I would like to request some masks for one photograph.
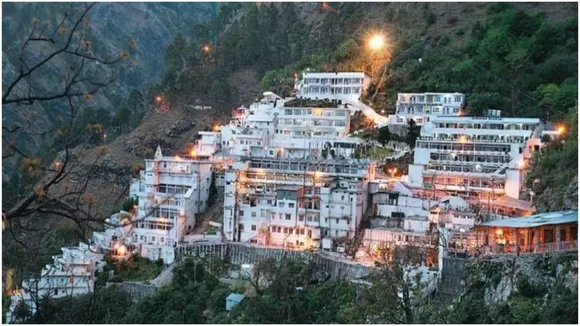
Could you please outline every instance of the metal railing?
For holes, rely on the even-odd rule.
[[[522,246],[513,244],[500,245],[484,246],[483,249],[484,254],[518,254],[516,255],[522,254],[537,253],[552,252],[572,250],[578,250],[578,240],[573,241],[558,242],[539,244],[535,244]]]

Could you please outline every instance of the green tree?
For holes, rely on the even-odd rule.
[[[122,103],[122,104],[118,106],[113,119],[113,125],[118,127],[128,125],[131,113],[130,109],[126,103]]]
[[[407,142],[411,148],[414,148],[416,143],[417,138],[420,136],[420,131],[421,127],[417,126],[416,122],[412,119],[409,119],[408,123],[408,127]]]
[[[131,124],[132,128],[136,128],[139,124],[145,113],[145,101],[143,96],[141,92],[134,88],[131,92],[129,97],[127,101],[127,105],[131,112],[130,116]]]
[[[390,140],[391,136],[391,134],[387,126],[386,126],[379,129],[378,138],[377,140],[382,144],[384,145]]]

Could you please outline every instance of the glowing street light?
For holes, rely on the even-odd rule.
[[[157,95],[155,99],[156,101],[156,102],[160,103],[162,101],[162,97],[158,95],[158,97]]]
[[[384,47],[385,43],[385,40],[383,36],[379,34],[375,34],[377,35],[372,36],[369,41],[369,47],[373,50],[378,50]]]
[[[209,53],[211,51],[211,47],[210,46],[206,44],[206,45],[203,46],[202,49],[205,53]]]
[[[566,127],[563,125],[561,125],[557,127],[557,131],[558,135],[563,135],[566,131]]]

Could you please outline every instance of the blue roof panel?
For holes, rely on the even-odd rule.
[[[551,212],[539,214],[527,217],[506,219],[482,223],[481,226],[496,227],[519,228],[540,227],[538,226],[560,224],[578,222],[578,211],[563,211],[559,212]]]

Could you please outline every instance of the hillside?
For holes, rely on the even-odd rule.
[[[232,106],[251,103],[265,87],[271,89],[272,85],[259,80],[264,73],[275,70],[285,74],[307,66],[330,63],[343,57],[342,64],[348,65],[358,59],[341,55],[341,41],[350,38],[363,42],[369,30],[384,30],[394,40],[393,59],[387,67],[393,74],[392,80],[387,79],[383,96],[388,99],[384,101],[377,97],[376,104],[392,111],[393,95],[400,90],[409,90],[413,87],[423,88],[427,85],[422,80],[438,72],[437,68],[429,66],[402,78],[409,65],[407,57],[420,42],[425,62],[454,45],[462,52],[460,42],[472,42],[470,34],[477,22],[484,24],[491,19],[509,19],[510,7],[491,7],[492,4],[466,3],[458,6],[450,3],[375,3],[351,4],[332,3],[332,8],[325,8],[315,3],[277,4],[255,5],[228,4],[223,6],[218,16],[226,22],[211,54],[204,59],[186,51],[198,41],[192,37],[172,41],[166,57],[171,66],[165,71],[163,82],[153,87],[171,98],[175,108],[164,114],[157,113],[148,106],[150,111],[140,126],[132,132],[110,143],[103,161],[99,163],[108,172],[90,182],[97,188],[111,179],[118,180],[118,189],[113,196],[117,202],[128,188],[128,171],[159,144],[169,151],[185,150],[198,129],[211,125],[213,121],[197,120],[199,115],[210,120],[223,119]],[[561,4],[557,5],[516,3],[514,7],[532,15],[539,13],[548,22],[564,22],[576,14],[571,10],[576,4]],[[168,137],[164,131],[184,118],[196,121],[196,126],[177,137]],[[260,34],[251,34],[250,24],[257,24],[257,32],[263,32],[263,42],[273,42],[278,45],[277,38],[288,39],[290,48],[272,48],[263,43],[256,43],[257,49],[247,48],[261,38]],[[198,102],[215,107],[215,118],[209,118],[205,112],[188,111],[183,105]],[[115,14],[123,21],[128,9],[103,6],[94,14],[98,16]],[[431,44],[446,35],[451,37],[451,42],[435,46]],[[148,16],[153,4],[139,4],[144,16]],[[100,212],[103,217],[110,213],[113,204],[106,204]],[[181,3],[178,9],[195,11],[196,7]],[[84,155],[86,164],[92,164],[91,155]],[[466,34],[460,35],[451,32],[464,28]],[[172,64],[176,62],[194,62],[188,65]],[[169,19],[168,9],[164,7],[165,19]],[[329,32],[330,25],[340,27]],[[428,90],[449,91],[453,89],[432,89]],[[112,29],[100,23],[99,28]],[[330,35],[335,43],[327,43]],[[295,38],[303,33],[309,37]],[[99,151],[99,146],[90,152]],[[468,93],[470,97],[479,93]],[[123,35],[131,35],[130,30]],[[143,38],[148,33],[140,33]],[[147,40],[137,42],[147,44]],[[256,51],[265,46],[264,51]],[[412,76],[422,71],[422,75]]]
[[[397,91],[458,91],[467,93],[468,110],[475,114],[489,108],[503,108],[505,115],[546,116],[563,121],[577,110],[577,3],[501,3],[329,3],[261,3],[223,3],[216,12],[215,5],[204,3],[163,4],[147,3],[99,3],[91,15],[87,32],[95,36],[92,46],[109,52],[114,48],[125,48],[132,39],[137,45],[130,50],[130,63],[122,77],[106,88],[102,95],[96,95],[86,105],[98,116],[100,107],[111,113],[117,101],[125,101],[133,88],[139,88],[145,95],[144,103],[147,113],[140,125],[104,145],[102,132],[93,133],[89,149],[75,154],[80,159],[77,171],[90,171],[86,190],[96,202],[97,217],[104,219],[120,207],[120,202],[127,194],[132,173],[161,145],[166,155],[188,150],[197,132],[225,119],[233,106],[251,103],[262,91],[273,90],[283,95],[292,89],[294,74],[308,68],[325,70],[373,69],[377,76],[383,73],[385,77],[382,84],[375,78],[369,93],[379,89],[372,105],[392,113]],[[7,51],[17,38],[24,37],[27,24],[36,16],[42,21],[60,10],[57,4],[4,4],[4,35],[3,50]],[[30,108],[8,111],[14,107],[3,106],[3,121],[24,122],[30,111],[36,111],[42,126],[61,128],[64,124],[57,119],[62,103],[37,102]],[[574,142],[567,142],[564,161],[554,154],[537,173],[541,174],[548,170],[553,174],[566,169],[574,160]],[[376,63],[366,47],[369,34],[383,32],[389,38],[389,46]],[[27,134],[14,137],[27,148],[41,147],[55,140],[53,134],[41,136]],[[3,58],[3,81],[15,74],[15,62],[6,54]],[[568,184],[544,184],[536,193],[536,200],[542,201],[542,193],[546,188],[559,195]],[[69,175],[52,194],[77,188],[80,181]],[[152,99],[161,95],[171,104],[168,112],[158,113]],[[5,191],[20,187],[30,191],[25,179],[2,184]],[[185,105],[212,105],[212,111],[194,111]],[[38,88],[50,88],[55,80],[48,78],[39,81]],[[21,171],[4,164],[3,175]],[[573,180],[578,171],[572,170],[563,180]],[[41,157],[48,165],[54,158],[52,154]],[[558,154],[561,148],[556,146],[549,151]],[[204,44],[212,44],[208,51],[201,50]],[[48,69],[61,67],[62,62]],[[59,76],[52,71],[48,76]]]
[[[130,55],[115,81],[92,98],[93,109],[103,109],[113,114],[121,102],[127,100],[132,90],[138,90],[143,93],[163,76],[165,69],[165,51],[177,33],[189,34],[193,32],[192,28],[195,24],[213,19],[218,4],[212,3],[99,3],[89,13],[83,24],[82,34],[90,41],[92,52],[105,56],[125,50]],[[37,22],[37,32],[41,29],[48,31],[54,29],[65,13],[72,13],[83,8],[86,4],[46,3],[27,3],[14,2],[2,4],[3,18],[2,62],[4,93],[7,84],[13,80],[19,68],[18,54],[23,42],[33,28],[33,23]],[[23,124],[32,112],[36,113],[38,128],[44,130],[58,127],[58,116],[66,114],[64,101],[45,101],[34,105],[16,109],[11,106],[5,106],[2,114],[3,120]],[[67,57],[55,57],[45,69],[42,79],[35,79],[34,86],[39,93],[53,93],[62,83],[58,75],[66,73]],[[14,135],[8,135],[10,141],[15,141],[32,154],[51,145],[45,138],[25,133],[18,133]],[[28,59],[33,63],[42,53],[55,48],[50,43],[46,42],[29,53]],[[15,162],[8,160],[3,163],[10,170]],[[3,142],[4,150],[7,143]]]

